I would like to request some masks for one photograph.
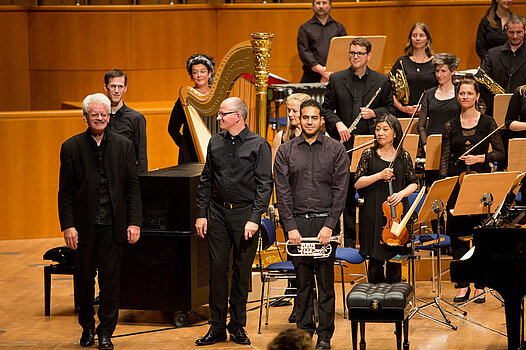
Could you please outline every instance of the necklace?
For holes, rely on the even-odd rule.
[[[418,62],[417,56],[413,55],[413,62],[414,62],[416,67],[416,71],[419,72],[421,71],[419,65],[420,64],[424,63],[425,59],[426,61],[427,55],[425,56],[421,59],[420,58],[420,62]]]

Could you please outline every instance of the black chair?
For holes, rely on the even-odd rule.
[[[70,275],[74,276],[73,257],[73,250],[67,246],[63,246],[50,249],[44,254],[43,259],[46,260],[51,260],[56,263],[51,263],[50,265],[44,266],[44,290],[45,312],[45,316],[50,316],[51,283],[51,275],[55,274],[62,275]],[[74,292],[74,304],[75,310],[77,310],[78,304],[76,289],[75,278],[73,278]]]

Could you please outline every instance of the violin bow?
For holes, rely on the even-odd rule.
[[[505,123],[502,124],[490,133],[480,141],[469,149],[463,154],[458,158],[459,160],[464,156],[468,155],[473,149],[481,144],[490,137],[497,131],[504,127],[505,125]]]

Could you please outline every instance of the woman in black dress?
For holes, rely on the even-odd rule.
[[[526,85],[522,85],[515,90],[511,98],[509,103],[505,120],[506,127],[510,130],[509,139],[518,138],[526,138]],[[526,205],[526,181],[523,181],[520,191],[521,193],[521,201],[516,200],[518,205]]]
[[[179,98],[175,104],[170,117],[168,128],[168,132],[176,144],[179,148],[178,165],[190,162],[198,162],[197,154],[183,108]],[[213,57],[203,54],[195,54],[186,60],[186,68],[191,79],[194,83],[194,89],[205,96],[210,90],[210,85],[212,84],[215,71],[214,69],[215,63]],[[181,134],[181,126],[184,128]]]
[[[395,152],[403,135],[403,131],[397,118],[389,114],[378,117],[375,127],[375,145],[363,152],[355,175],[355,188],[363,191],[364,206],[361,210],[359,231],[360,255],[369,257],[368,279],[370,283],[393,283],[401,281],[401,268],[400,264],[389,262],[394,256],[403,252],[403,247],[389,246],[381,242],[382,229],[385,224],[382,209],[383,202],[387,200],[390,205],[396,205],[402,201],[405,213],[410,206],[406,197],[417,189],[417,179],[414,173],[413,165],[409,153],[401,148],[395,160],[392,168],[387,167],[395,156]],[[391,196],[386,181],[392,179],[394,192]],[[387,267],[384,275],[384,263]]]
[[[403,68],[409,88],[409,100],[407,104],[402,104],[394,94],[394,104],[397,109],[396,114],[398,118],[410,117],[415,109],[421,95],[424,91],[437,85],[437,81],[435,77],[435,66],[432,61],[433,57],[432,42],[431,34],[428,27],[423,22],[418,22],[414,24],[409,33],[407,44],[404,50],[405,55],[398,58],[392,68],[390,73],[394,74],[399,69]]]
[[[446,123],[442,137],[442,148],[439,174],[441,178],[458,175],[466,171],[468,165],[470,170],[479,173],[487,173],[491,171],[490,163],[504,158],[504,148],[500,133],[496,132],[467,155],[461,155],[497,128],[495,121],[492,117],[482,114],[477,110],[476,105],[480,96],[478,83],[470,79],[464,79],[458,85],[457,96],[461,109],[460,117],[451,120]],[[481,222],[481,216],[452,216],[449,210],[455,207],[460,187],[457,183],[447,204],[447,213],[448,217],[446,229],[446,233],[451,237],[452,259],[459,259],[469,250],[469,243],[461,241],[459,237],[471,235],[475,226]],[[468,300],[470,292],[469,283],[457,283],[455,287],[459,288],[453,302],[462,302]],[[480,295],[484,291],[483,286],[475,285],[475,296]],[[482,297],[474,301],[478,303],[484,302],[486,298]],[[491,143],[492,152],[488,152]]]
[[[460,111],[460,106],[456,97],[455,88],[452,82],[452,77],[455,73],[459,63],[459,59],[455,56],[447,53],[440,53],[435,55],[432,61],[435,66],[435,74],[439,85],[425,91],[425,96],[422,101],[422,105],[418,122],[418,130],[420,137],[420,143],[426,152],[427,136],[433,134],[442,134],[443,132],[445,123],[451,119],[458,118]],[[426,186],[430,186],[434,181],[438,179],[438,170],[433,171],[426,171]]]
[[[491,6],[488,9],[479,23],[476,40],[476,50],[477,54],[482,61],[485,57],[489,49],[505,44],[507,40],[507,36],[505,32],[505,25],[510,15],[511,15],[510,8],[512,0],[492,0]]]

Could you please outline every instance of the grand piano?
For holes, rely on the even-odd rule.
[[[525,349],[524,336],[524,309],[523,298],[526,294],[526,229],[519,226],[512,226],[503,225],[499,226],[487,226],[476,229],[473,236],[474,253],[469,259],[454,261],[450,264],[451,281],[456,282],[477,282],[494,289],[502,296],[505,302],[505,310],[509,350]]]

